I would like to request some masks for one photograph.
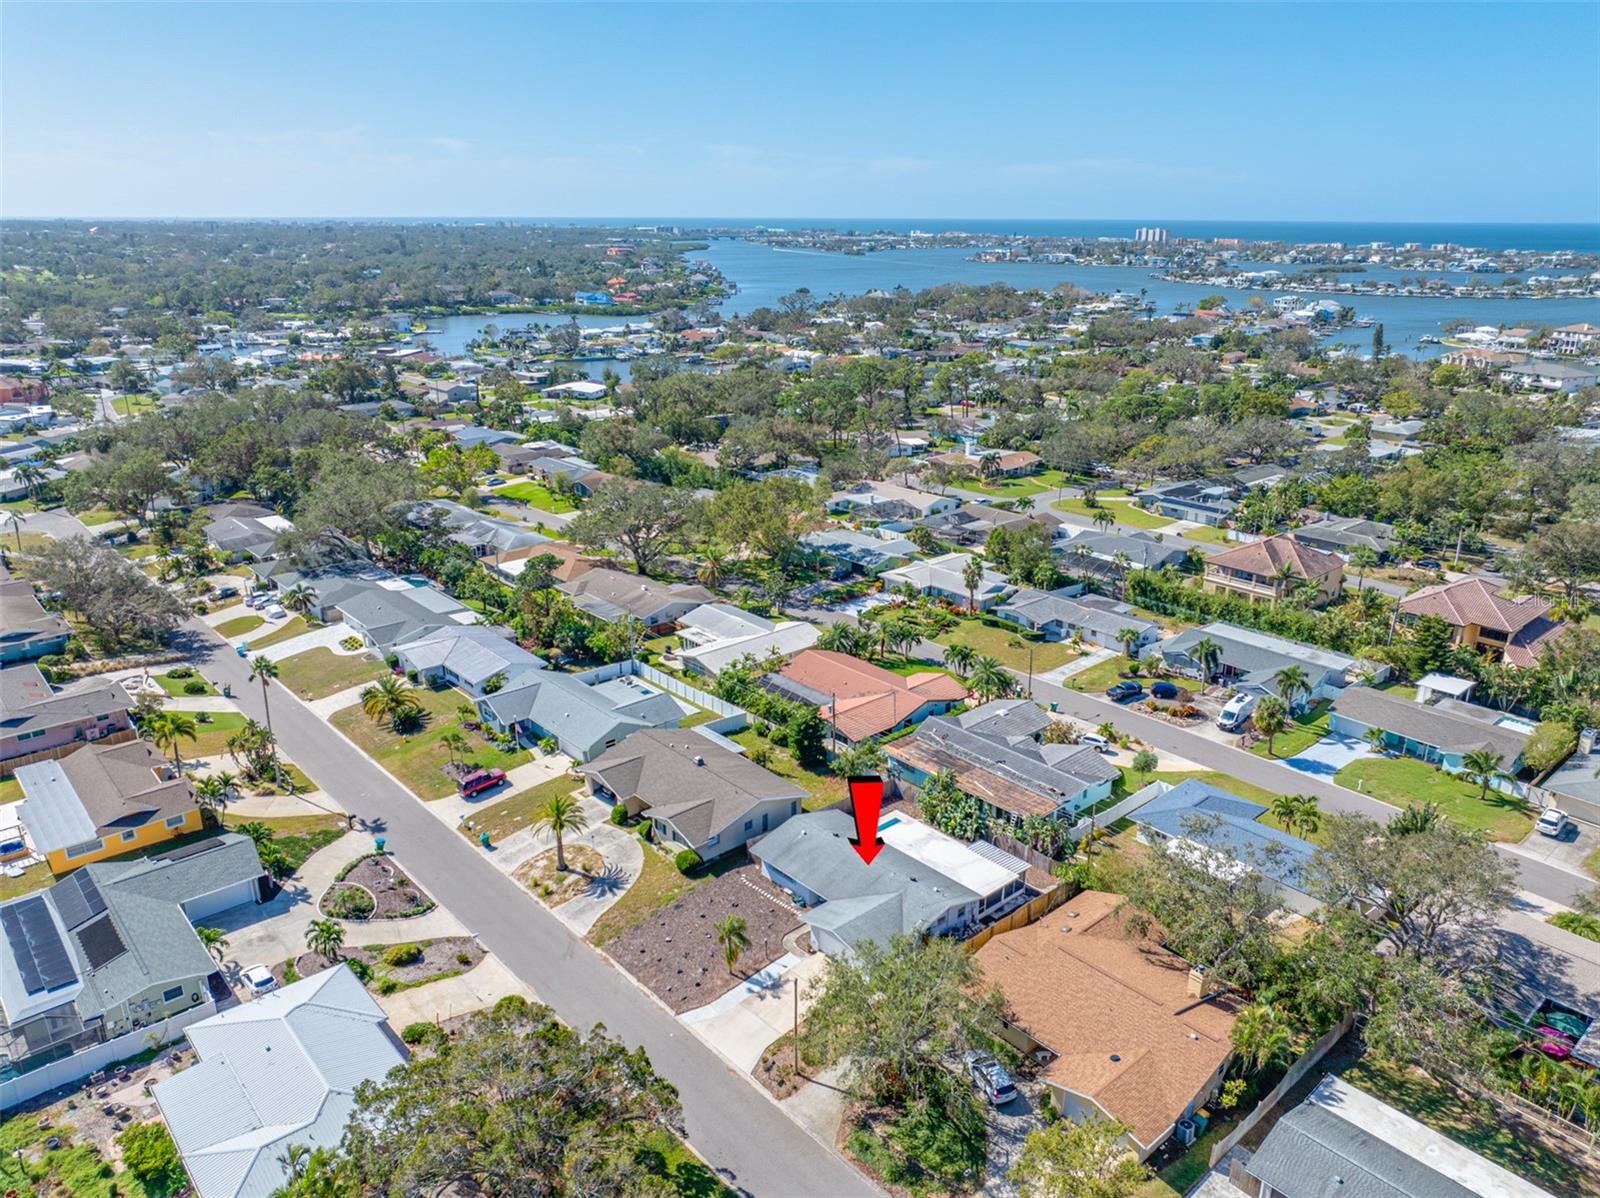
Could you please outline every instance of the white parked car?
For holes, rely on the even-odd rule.
[[[263,613],[268,619],[275,620],[284,619],[287,615],[287,610],[280,604],[275,602],[268,605],[263,609]]]
[[[1104,754],[1110,754],[1114,751],[1107,738],[1097,733],[1091,732],[1078,735],[1078,744],[1090,746]]]
[[[277,989],[279,983],[267,967],[261,964],[247,966],[241,973],[242,981],[252,997],[260,997]]]
[[[1560,838],[1574,825],[1566,812],[1556,808],[1547,808],[1542,813],[1537,821],[1536,828],[1539,833],[1554,838]]]

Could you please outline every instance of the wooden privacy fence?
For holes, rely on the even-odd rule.
[[[964,943],[969,952],[975,952],[996,935],[1029,925],[1061,905],[1078,892],[1078,888],[1061,881],[1050,890],[1037,896],[998,921],[984,928]]]
[[[62,745],[6,760],[0,763],[0,778],[11,777],[19,767],[37,762],[62,758],[87,744],[97,744],[114,745],[137,739],[138,733],[131,729],[122,729],[93,739],[81,738]]]
[[[1327,1032],[1300,1058],[1290,1066],[1283,1078],[1229,1134],[1218,1141],[1212,1148],[1209,1159],[1210,1167],[1214,1169],[1224,1155],[1234,1147],[1264,1118],[1277,1106],[1294,1086],[1313,1068],[1317,1065],[1341,1038],[1348,1033],[1354,1022],[1354,1015],[1347,1015],[1342,1021]]]

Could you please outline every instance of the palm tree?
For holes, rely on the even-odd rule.
[[[1097,528],[1103,533],[1108,532],[1111,527],[1115,523],[1115,519],[1110,510],[1104,507],[1096,507],[1092,519]]]
[[[216,813],[219,828],[225,826],[222,815],[228,795],[231,789],[231,784],[224,781],[222,775],[209,775],[198,780],[194,788],[196,797],[204,810]]]
[[[832,770],[841,777],[865,776],[881,772],[885,762],[885,757],[877,742],[870,739],[853,745],[836,749],[831,764]]]
[[[1271,814],[1286,831],[1293,825],[1297,817],[1299,809],[1300,796],[1289,794],[1279,794],[1274,797],[1271,807]]]
[[[1203,684],[1209,685],[1216,672],[1223,653],[1221,646],[1208,635],[1195,642],[1190,651],[1190,657],[1200,666]]]
[[[709,543],[704,547],[696,569],[697,581],[707,588],[714,589],[719,586],[726,571],[727,555],[720,545]]]
[[[305,939],[308,949],[321,955],[327,961],[331,963],[338,959],[345,935],[344,928],[333,920],[324,918],[313,921],[307,928]]]
[[[1015,681],[996,657],[984,655],[975,658],[967,682],[983,703],[1010,694],[1015,686]]]
[[[25,514],[19,511],[7,511],[0,515],[0,522],[11,526],[15,535],[17,552],[21,553],[23,549],[21,538],[22,526],[26,518]]]
[[[463,759],[470,743],[460,730],[452,729],[441,735],[440,742],[448,751],[451,763],[455,764],[459,757]]]
[[[1013,504],[1013,510],[1020,512],[1024,512],[1032,510],[1035,505],[1034,500],[1032,496],[1024,495],[1015,500]]]
[[[1383,755],[1387,755],[1388,747],[1388,733],[1382,728],[1374,727],[1368,729],[1363,738],[1374,750]]]
[[[965,677],[968,673],[977,655],[976,650],[969,644],[957,642],[946,647],[944,654],[945,663],[960,676]]]
[[[158,747],[171,754],[174,768],[179,769],[182,765],[178,747],[183,740],[194,740],[197,735],[197,725],[194,716],[185,712],[158,710],[146,718],[144,728],[146,734]]]
[[[728,970],[731,976],[739,957],[750,947],[746,921],[742,916],[730,915],[715,925],[716,941],[722,950]]]
[[[226,938],[223,930],[210,927],[198,927],[194,930],[202,943],[220,965],[223,959],[223,954],[229,946],[229,942]]]
[[[572,795],[555,795],[534,816],[529,825],[535,830],[548,830],[554,836],[558,871],[565,872],[567,868],[564,856],[564,834],[586,831],[589,825],[589,816],[579,800]]]
[[[1258,1002],[1249,1005],[1238,1013],[1230,1034],[1242,1072],[1258,1073],[1287,1058],[1293,1048],[1293,1034],[1276,1009],[1267,1003]]]
[[[1378,564],[1378,557],[1375,551],[1367,546],[1358,546],[1351,551],[1349,558],[1350,564],[1358,569],[1358,593],[1364,589],[1364,577],[1366,572]]]
[[[969,555],[962,571],[962,581],[968,592],[969,598],[969,611],[975,613],[977,609],[976,598],[976,590],[982,582],[983,572],[983,565],[977,555]]]
[[[420,710],[420,703],[407,684],[398,677],[392,674],[368,686],[360,692],[359,699],[363,712],[376,723],[388,722],[396,728],[404,719]]]
[[[1400,837],[1424,832],[1435,826],[1441,818],[1440,810],[1437,805],[1431,802],[1410,804],[1388,822],[1385,831],[1389,837]]]
[[[1500,773],[1500,758],[1491,750],[1483,748],[1469,751],[1462,757],[1463,771],[1469,779],[1480,784],[1480,801],[1486,800],[1488,789]]]
[[[305,613],[315,601],[316,593],[310,586],[304,583],[297,583],[283,591],[280,597],[280,602],[286,609],[298,613]]]
[[[1137,628],[1126,626],[1116,631],[1115,638],[1122,646],[1125,656],[1131,661],[1135,655],[1135,650],[1142,635],[1141,631]]]
[[[267,731],[274,741],[270,712],[269,691],[270,684],[278,678],[280,672],[277,663],[263,654],[258,654],[250,663],[249,681],[259,681],[262,690],[264,719]],[[281,765],[274,756],[274,784],[281,784]]]
[[[817,647],[824,650],[852,655],[857,647],[857,633],[855,628],[847,623],[840,622],[825,626],[818,637]]]
[[[1320,827],[1320,808],[1317,798],[1312,795],[1297,795],[1296,800],[1296,808],[1292,823],[1302,835],[1307,837],[1315,835]]]
[[[1259,700],[1253,713],[1252,719],[1256,729],[1268,738],[1268,755],[1272,757],[1275,736],[1284,731],[1287,721],[1287,708],[1283,701],[1276,696],[1268,695]]]
[[[1291,589],[1291,585],[1299,576],[1293,563],[1285,561],[1270,576],[1278,591],[1280,600],[1287,597]]]
[[[1309,679],[1304,668],[1298,665],[1289,665],[1278,670],[1273,677],[1274,686],[1289,711],[1294,709],[1297,699],[1304,695],[1309,695],[1311,689]]]

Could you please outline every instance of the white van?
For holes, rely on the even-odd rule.
[[[1259,694],[1243,692],[1235,692],[1224,706],[1218,716],[1216,725],[1222,730],[1231,732],[1240,730],[1248,719],[1259,698]]]

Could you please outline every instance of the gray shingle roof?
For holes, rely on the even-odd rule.
[[[1340,693],[1332,703],[1332,711],[1339,716],[1421,742],[1448,753],[1465,753],[1486,748],[1496,753],[1503,765],[1508,765],[1519,757],[1528,739],[1528,734],[1495,722],[1503,717],[1502,713],[1448,699],[1432,704],[1420,704],[1366,687],[1351,687]]]

